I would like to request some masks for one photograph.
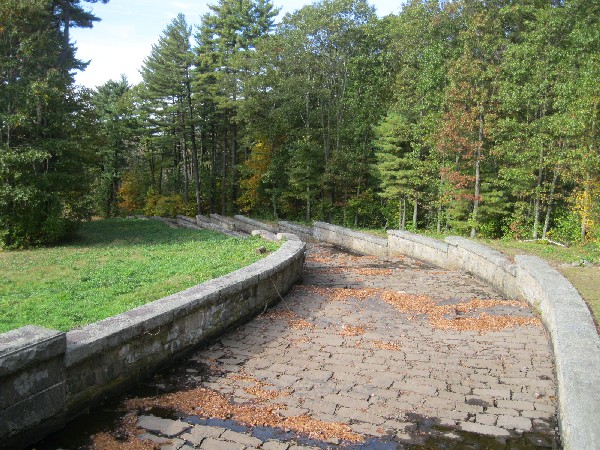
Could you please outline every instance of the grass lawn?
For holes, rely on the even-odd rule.
[[[243,267],[263,257],[254,250],[263,245],[270,251],[277,250],[278,244],[266,242],[259,238],[237,239],[207,230],[172,229],[155,220],[111,219],[90,222],[83,225],[76,239],[68,245],[23,251],[0,252],[0,333],[29,324],[65,331],[109,317]]]

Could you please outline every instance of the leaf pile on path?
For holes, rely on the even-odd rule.
[[[360,300],[364,300],[378,296],[384,290],[373,288],[354,289],[350,288],[331,288],[308,285],[303,285],[298,287],[303,291],[321,296],[331,301],[341,301],[343,302],[353,298]]]
[[[261,319],[272,320],[280,319],[287,321],[288,325],[292,328],[297,329],[314,329],[315,325],[309,322],[293,311],[280,309],[272,310],[258,317]]]
[[[522,308],[529,307],[525,302],[510,300],[478,299],[447,305],[437,305],[434,298],[424,295],[415,295],[402,292],[385,291],[382,296],[383,300],[400,311],[427,315],[430,324],[434,327],[440,329],[448,329],[458,331],[476,331],[481,333],[488,331],[498,331],[509,327],[526,326],[530,325],[537,326],[541,325],[540,319],[533,317],[529,317],[498,315],[493,315],[486,312],[481,312],[476,316],[465,316],[463,315],[481,309],[491,308],[499,306],[510,306]]]
[[[367,329],[367,325],[358,325],[354,326],[352,325],[344,325],[341,330],[339,334],[343,336],[357,336],[361,335],[365,333]]]
[[[126,408],[144,411],[154,408],[164,408],[179,411],[189,415],[197,416],[207,419],[211,418],[225,420],[232,420],[245,426],[276,428],[293,431],[313,439],[325,441],[337,438],[343,441],[358,443],[364,441],[364,437],[357,433],[353,432],[347,424],[332,422],[325,422],[304,414],[297,416],[284,417],[277,412],[286,409],[285,405],[263,404],[259,398],[252,402],[237,404],[231,403],[228,397],[214,390],[201,387],[192,390],[167,394],[154,398],[135,398],[125,402]]]
[[[115,436],[113,433],[103,432],[96,434],[91,437],[91,450],[158,450],[161,444],[147,440],[140,439],[136,437],[144,431],[137,427],[137,415],[133,414],[128,414],[122,419],[118,430],[119,436]]]
[[[401,350],[401,346],[399,342],[386,342],[384,341],[378,340],[373,342],[374,347],[380,349],[393,351],[397,351]]]

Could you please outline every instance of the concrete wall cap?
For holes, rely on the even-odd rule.
[[[600,417],[600,392],[597,388],[598,376],[600,372],[600,339],[587,306],[575,288],[557,271],[539,257],[526,255],[515,256],[517,274],[524,292],[528,292],[528,300],[547,313],[541,317],[550,332],[555,356],[558,391],[559,421],[563,445],[568,449],[600,448],[600,422],[593,419]]]
[[[448,246],[446,242],[433,238],[427,236],[423,236],[403,230],[387,230],[388,236],[391,236],[401,238],[442,251],[443,252],[447,252]]]
[[[260,221],[241,215],[234,215],[234,218],[239,221],[256,227],[259,229],[265,230],[275,234],[277,233],[277,227],[269,224],[264,223]]]
[[[330,224],[323,222],[315,222],[314,226],[315,230],[315,234],[319,232],[319,229],[323,229],[329,231],[342,235],[347,236],[369,242],[376,245],[383,247],[388,247],[388,242],[386,238],[379,237],[366,233],[349,229],[335,225]]]
[[[2,334],[0,334],[0,376],[4,376],[17,371],[28,365],[41,361],[48,360],[65,352],[66,344],[66,340],[65,333],[58,331],[32,325],[28,325]]]
[[[498,251],[490,248],[484,245],[462,237],[454,236],[445,237],[445,241],[450,245],[456,246],[485,259],[497,266],[512,273],[514,275],[515,268],[514,266],[505,255]]]

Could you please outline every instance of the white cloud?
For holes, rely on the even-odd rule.
[[[157,42],[162,32],[172,19],[180,12],[184,13],[189,24],[194,25],[199,24],[201,16],[208,11],[208,4],[217,4],[218,0],[112,0],[106,4],[95,3],[88,6],[103,20],[90,29],[73,29],[72,34],[78,48],[77,57],[84,61],[92,60],[86,71],[76,75],[76,83],[89,87],[94,87],[102,84],[110,79],[118,79],[123,72],[131,83],[142,81],[139,72],[144,58],[150,54],[152,44]],[[369,3],[375,5],[380,16],[399,11],[403,0],[370,0]],[[283,8],[281,13],[292,12],[314,0],[273,0],[276,6]]]

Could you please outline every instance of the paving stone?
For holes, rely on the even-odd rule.
[[[497,425],[504,428],[511,429],[517,429],[523,431],[530,431],[532,427],[532,423],[531,419],[524,417],[517,417],[504,415],[500,415],[498,418]]]
[[[379,425],[385,422],[385,419],[381,417],[371,413],[351,408],[343,407],[339,407],[334,414],[343,418],[372,424]]]
[[[478,423],[468,422],[461,422],[458,427],[463,431],[480,434],[498,437],[510,437],[510,432],[505,429],[495,426],[486,425]]]
[[[323,399],[325,401],[342,406],[348,407],[350,408],[365,409],[369,407],[369,403],[367,401],[349,397],[342,395],[327,394]]]
[[[350,425],[350,428],[355,432],[361,434],[372,436],[381,437],[387,434],[386,430],[381,425],[376,425],[369,423],[364,423],[361,422]]]
[[[171,440],[171,442],[167,444],[161,445],[160,450],[179,450],[183,448],[185,444],[185,441],[181,439],[176,438]]]
[[[497,422],[498,416],[493,414],[477,414],[476,417],[476,422],[482,424],[487,425],[491,425],[495,426]]]
[[[411,392],[431,396],[435,396],[438,390],[436,387],[425,384],[421,384],[417,382],[415,382],[411,381],[397,381],[393,383],[392,388],[400,391]]]
[[[256,447],[262,444],[261,440],[250,435],[236,432],[230,430],[226,430],[220,437],[220,438],[225,440],[230,441],[248,446],[252,446]]]
[[[504,408],[518,410],[535,410],[533,402],[520,401],[506,400],[497,400],[497,408]]]
[[[160,418],[153,416],[140,416],[137,423],[138,427],[154,432],[167,437],[175,437],[187,430],[191,428],[191,425],[183,422]]]
[[[511,400],[511,391],[507,389],[502,390],[498,389],[491,389],[473,388],[473,395],[484,397],[493,398],[498,398],[507,400]]]
[[[226,431],[225,428],[218,427],[212,426],[199,425],[195,425],[188,433],[181,435],[181,439],[183,439],[192,443],[195,445],[199,445],[205,438],[209,437],[214,438],[218,438]]]
[[[333,372],[329,371],[317,370],[309,370],[302,372],[303,379],[308,380],[320,382],[325,382],[329,380],[332,376]]]
[[[200,448],[204,450],[244,450],[245,446],[241,444],[237,443],[219,440],[212,438],[206,438],[202,443]]]
[[[424,406],[430,408],[437,409],[454,410],[456,403],[450,400],[437,397],[427,397],[424,402]]]
[[[264,450],[288,450],[289,446],[290,445],[284,442],[276,441],[271,440],[263,443],[261,448]]]

